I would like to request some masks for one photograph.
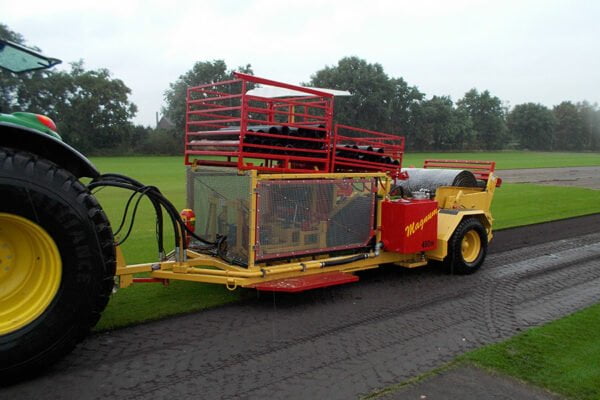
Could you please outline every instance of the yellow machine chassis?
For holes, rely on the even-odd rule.
[[[436,192],[436,199],[440,210],[438,214],[438,236],[436,249],[430,251],[411,254],[402,254],[384,251],[373,251],[364,254],[364,259],[353,261],[355,254],[342,256],[319,255],[302,257],[285,262],[254,263],[254,252],[253,245],[249,246],[249,262],[247,268],[229,264],[218,258],[188,250],[183,254],[176,254],[178,259],[174,260],[132,265],[127,265],[119,248],[117,246],[117,269],[116,274],[119,278],[119,286],[123,288],[132,285],[134,274],[145,273],[158,280],[179,280],[223,284],[232,290],[238,287],[246,287],[261,283],[275,280],[333,272],[343,272],[348,273],[375,268],[385,264],[395,264],[403,267],[412,268],[426,265],[429,259],[443,260],[448,252],[448,241],[463,218],[470,217],[480,219],[487,231],[489,241],[492,237],[492,219],[490,208],[497,180],[491,173],[485,188],[439,187]],[[389,198],[392,179],[384,173],[339,173],[317,174],[258,174],[254,171],[250,171],[251,181],[251,208],[249,214],[249,244],[255,243],[256,211],[257,201],[256,188],[259,180],[268,180],[370,178],[378,178],[378,193],[376,223],[376,243],[381,243],[381,203]],[[342,262],[338,265],[324,267],[324,263],[333,261]]]

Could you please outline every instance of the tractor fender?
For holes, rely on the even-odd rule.
[[[440,209],[438,213],[438,226],[437,245],[435,249],[425,252],[426,258],[441,261],[448,255],[448,243],[454,232],[462,220],[470,217],[479,219],[482,223],[486,230],[488,238],[488,243],[492,238],[492,225],[491,216],[486,214],[483,210],[471,210],[449,209]]]
[[[29,128],[6,122],[0,122],[0,147],[13,148],[13,149],[25,151],[46,159],[62,167],[70,172],[78,178],[85,177],[96,178],[100,173],[96,168],[86,157],[69,145],[51,136]]]

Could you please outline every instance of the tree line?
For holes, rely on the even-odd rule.
[[[408,151],[445,151],[519,149],[550,151],[600,151],[600,110],[597,104],[564,102],[550,108],[541,104],[527,103],[509,107],[487,90],[472,89],[454,103],[449,96],[433,96],[429,98],[415,86],[411,86],[402,77],[389,77],[379,63],[370,63],[358,57],[344,57],[335,66],[327,66],[313,74],[305,86],[324,87],[351,91],[352,96],[335,98],[335,122],[406,136]],[[231,79],[233,73],[222,60],[196,62],[191,69],[170,84],[164,94],[165,104],[161,111],[168,124],[162,128],[136,125],[131,122],[138,109],[129,99],[131,91],[124,82],[113,77],[108,69],[86,70],[83,61],[71,63],[68,71],[47,70],[18,75],[7,73],[0,74],[0,109],[3,113],[26,110],[47,115],[55,121],[64,140],[86,154],[182,154],[185,123],[186,87]],[[0,37],[24,45],[24,37],[0,23]],[[253,74],[252,66],[248,64],[234,70]]]
[[[550,151],[600,151],[600,110],[597,105],[583,101],[575,104],[568,101],[562,102],[551,109],[541,104],[530,103],[520,104],[512,108],[505,106],[500,99],[486,90],[471,89],[460,99],[454,103],[448,96],[433,96],[428,99],[417,87],[408,85],[402,78],[389,77],[379,63],[372,64],[357,57],[347,57],[340,60],[337,65],[318,70],[306,84],[310,86],[349,90],[354,95],[336,99],[336,119],[357,126],[387,132],[398,132],[406,137],[408,148],[419,151],[442,150],[485,150],[520,149]]]

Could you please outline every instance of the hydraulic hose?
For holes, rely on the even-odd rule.
[[[163,243],[163,226],[162,209],[164,209],[171,220],[173,227],[176,249],[183,248],[184,252],[187,246],[186,241],[182,239],[185,233],[208,246],[202,250],[206,251],[210,251],[228,263],[243,266],[248,266],[239,260],[228,258],[226,254],[226,236],[217,235],[217,240],[213,242],[205,239],[201,237],[187,227],[181,217],[174,205],[163,195],[157,187],[144,185],[140,182],[132,178],[118,174],[105,174],[96,178],[88,185],[88,189],[91,190],[102,187],[115,187],[130,190],[141,195],[137,200],[132,213],[132,219],[128,230],[124,238],[120,242],[124,242],[131,232],[137,210],[141,197],[145,196],[149,198],[154,207],[157,220],[157,238],[159,245],[159,253],[164,254]],[[133,197],[128,200],[123,218],[125,218]],[[118,230],[122,229],[123,221],[122,223]]]
[[[341,259],[336,260],[326,261],[322,263],[322,267],[327,267],[341,265],[353,262],[358,261],[369,258],[369,254],[365,253],[363,254],[359,254],[349,258]]]

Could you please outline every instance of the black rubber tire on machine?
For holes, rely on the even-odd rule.
[[[448,243],[448,254],[444,261],[444,266],[449,273],[462,275],[471,274],[477,271],[483,263],[487,254],[488,243],[486,230],[480,220],[476,218],[465,218],[459,224],[455,230]]]
[[[0,272],[0,385],[14,382],[30,376],[72,350],[98,321],[100,314],[106,306],[113,287],[116,262],[113,235],[108,219],[93,195],[71,173],[44,159],[39,158],[29,153],[0,148]]]

